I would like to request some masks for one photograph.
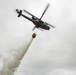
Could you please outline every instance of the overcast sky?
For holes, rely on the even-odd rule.
[[[34,32],[36,32],[37,36],[33,41],[30,47],[22,60],[17,72],[16,71],[15,75],[76,75],[76,39],[76,0],[0,0],[0,49],[1,49],[0,53],[0,57],[1,57],[1,53],[6,51],[7,48],[8,50],[8,44],[9,46],[9,50],[13,48],[15,44],[17,47],[14,48],[18,48],[22,46],[24,41],[29,41],[31,36],[31,33],[33,33],[32,29],[34,26],[31,22],[26,19],[25,19],[22,17],[18,18],[16,13],[15,10],[16,8],[21,9],[25,9],[38,17],[40,17],[45,8],[48,2],[50,5],[50,7],[49,8],[42,19],[42,20],[47,22],[57,27],[55,29],[51,29],[48,31],[41,31],[36,29]],[[1,64],[0,66],[1,68]]]

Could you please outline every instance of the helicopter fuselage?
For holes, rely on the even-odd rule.
[[[43,28],[41,29],[49,30],[50,28],[46,23],[40,20],[37,19],[32,21],[36,27],[37,28]]]
[[[32,17],[32,19],[28,17],[25,15],[21,14],[23,17],[31,21],[32,23],[33,21],[33,25],[34,24],[36,28],[41,28],[42,29],[49,30],[50,28],[45,22],[39,19],[34,17],[33,19]]]
[[[56,27],[48,23],[41,20],[42,18],[49,6],[49,5],[48,3],[40,18],[37,17],[25,10],[23,10],[25,12],[31,16],[31,18],[23,14],[22,15],[22,10],[15,9],[17,10],[15,11],[18,13],[18,17],[22,16],[23,17],[27,19],[32,22],[35,26],[34,26],[33,30],[36,28],[44,29],[45,30],[49,30],[51,25],[52,28],[54,28]]]

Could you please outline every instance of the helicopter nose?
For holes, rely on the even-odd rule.
[[[48,27],[48,30],[50,30],[50,27]]]

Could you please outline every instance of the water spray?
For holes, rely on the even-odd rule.
[[[32,42],[35,37],[36,39],[36,33],[34,33],[33,32],[32,37],[27,44],[25,41],[25,43],[22,47],[17,49],[9,50],[9,53],[6,52],[4,57],[3,55],[0,60],[0,75],[14,75],[14,72],[17,71],[17,70],[19,66],[21,61],[26,53]]]

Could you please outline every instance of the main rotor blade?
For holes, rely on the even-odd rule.
[[[49,24],[47,24],[53,28],[55,28],[55,26]]]
[[[41,20],[43,16],[50,5],[51,4],[47,4],[47,5],[43,13],[42,14],[41,18],[40,18]]]
[[[34,28],[32,30],[34,31],[36,27],[35,25]]]
[[[33,15],[24,9],[23,11],[27,13],[32,16],[35,16]]]
[[[50,24],[45,22],[45,23],[53,28],[54,28],[56,27]]]

